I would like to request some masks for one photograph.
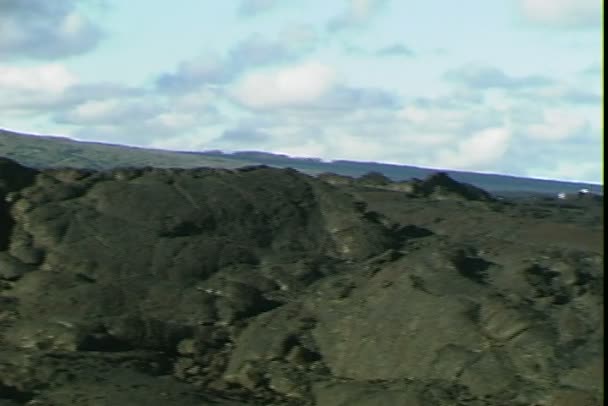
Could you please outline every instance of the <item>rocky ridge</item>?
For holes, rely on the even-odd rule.
[[[71,169],[32,170],[0,157],[0,405],[124,404],[129,405],[338,405],[600,405],[603,399],[603,254],[600,235],[576,223],[563,223],[559,206],[546,218],[525,217],[512,203],[496,201],[483,190],[457,183],[444,174],[397,185],[374,175],[356,179],[315,178],[290,170],[256,167],[235,170],[122,168],[101,172]],[[532,232],[545,226],[554,238],[537,238]]]

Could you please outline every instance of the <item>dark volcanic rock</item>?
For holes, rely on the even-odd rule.
[[[381,189],[407,193],[410,197],[422,197],[431,198],[437,200],[464,200],[475,201],[494,202],[495,200],[492,195],[482,189],[466,183],[459,182],[453,179],[447,174],[443,172],[436,173],[423,180],[415,178],[410,181],[393,181],[389,178],[381,173],[375,172],[371,172],[354,179],[346,176],[329,173],[318,174],[318,178],[333,185],[342,186],[349,186],[357,188]]]
[[[387,177],[381,173],[377,172],[370,172],[363,175],[356,180],[356,183],[363,186],[384,186],[388,185],[392,183],[391,179]]]
[[[472,185],[456,181],[443,172],[439,172],[430,176],[424,180],[417,180],[413,182],[413,194],[423,196],[431,196],[437,198],[448,198],[452,197],[462,198],[468,200],[474,200],[489,201],[494,200],[490,194],[483,190]]]
[[[364,188],[358,180],[307,177],[293,170],[253,167],[238,170],[129,168],[98,172],[69,169],[34,171],[0,159],[0,186],[3,196],[0,215],[4,245],[0,246],[0,404],[249,405],[542,405],[599,405],[603,399],[603,253],[598,235],[577,225],[559,223],[561,207],[542,219],[527,217],[506,206],[503,213],[492,210],[487,193],[438,174],[424,181],[396,184],[370,175]]]
[[[0,156],[0,251],[4,250],[7,246],[10,232],[14,223],[8,213],[8,205],[13,198],[10,194],[32,183],[37,171],[24,167],[13,161]]]
[[[0,193],[6,193],[20,189],[30,184],[37,173],[37,171],[23,166],[7,158],[0,157]]]

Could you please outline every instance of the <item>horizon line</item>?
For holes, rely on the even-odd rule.
[[[577,180],[553,178],[537,176],[525,176],[507,173],[499,173],[491,171],[486,171],[459,169],[455,169],[399,163],[388,161],[377,161],[355,160],[341,158],[333,159],[327,159],[311,156],[298,156],[278,151],[246,150],[240,150],[234,151],[217,149],[201,150],[197,151],[189,150],[167,149],[151,147],[146,147],[135,145],[78,139],[71,136],[48,134],[32,132],[23,132],[17,130],[0,127],[0,130],[11,132],[22,135],[26,135],[59,138],[66,138],[73,141],[85,143],[94,143],[112,146],[125,147],[157,151],[181,153],[189,152],[200,153],[215,151],[219,151],[223,154],[230,155],[248,152],[258,152],[276,155],[282,155],[294,159],[313,159],[318,160],[323,163],[334,163],[340,161],[346,161],[358,163],[365,163],[382,164],[396,166],[403,166],[445,172],[461,172],[485,175],[490,175],[512,177],[523,179],[527,179],[551,181],[555,181],[567,183],[579,183],[597,186],[604,186],[603,182],[590,181],[586,180]]]

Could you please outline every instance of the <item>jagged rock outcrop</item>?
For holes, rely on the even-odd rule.
[[[472,185],[456,181],[443,172],[438,172],[423,180],[414,180],[412,183],[412,194],[419,196],[432,197],[437,199],[456,198],[460,198],[468,200],[472,200],[489,201],[493,200],[492,196],[485,191]]]
[[[391,179],[381,173],[377,172],[369,172],[356,179],[356,184],[364,186],[384,186],[388,185],[392,183]]]
[[[256,271],[267,262],[296,262],[311,257],[357,260],[382,252],[394,243],[389,232],[379,224],[368,221],[347,196],[319,182],[291,171],[261,168],[234,172],[202,169],[195,171],[165,170],[118,170],[108,173],[91,173],[51,171],[38,174],[33,184],[13,194],[10,213],[15,222],[7,252],[9,260],[40,268],[46,272],[42,278],[39,274],[25,275],[16,293],[27,303],[30,290],[44,290],[56,284],[66,285],[61,298],[52,298],[52,303],[37,303],[21,313],[37,317],[71,313],[75,318],[104,319],[111,314],[118,318],[128,314],[137,302],[152,307],[161,303],[165,313],[167,300],[173,301],[170,311],[172,320],[191,326],[217,312],[227,319],[250,316],[271,306],[273,302],[262,300],[260,292],[253,288],[241,287],[243,281],[221,282],[221,296],[199,292],[219,271],[230,268],[245,268],[252,278],[267,278],[266,287],[277,284],[280,274],[271,279]],[[164,298],[165,289],[174,288],[178,294],[176,298]],[[115,292],[112,303],[106,303],[105,288]],[[156,280],[154,286],[145,287],[148,279]],[[191,308],[195,303],[198,310],[193,312]]]
[[[23,404],[32,401],[42,404],[223,405],[463,405],[600,404],[603,397],[603,254],[591,246],[512,238],[510,230],[554,225],[546,220],[510,217],[512,212],[493,212],[488,193],[457,183],[442,173],[413,184],[411,192],[384,191],[391,183],[358,189],[354,184],[334,185],[293,171],[254,166],[238,170],[125,168],[102,172],[65,169],[34,171],[1,159],[0,178],[3,196],[0,256],[0,403]]]
[[[376,172],[371,172],[356,178],[328,173],[318,175],[318,178],[327,183],[338,186],[353,186],[365,188],[388,190],[406,193],[413,197],[420,197],[441,200],[447,199],[454,200],[482,201],[489,202],[495,201],[492,195],[484,190],[469,184],[456,181],[447,174],[443,172],[438,172],[423,180],[415,178],[411,180],[395,181],[380,173]]]

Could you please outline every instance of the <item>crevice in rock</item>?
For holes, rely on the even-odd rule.
[[[0,192],[0,251],[5,251],[8,247],[10,240],[10,236],[15,223],[9,214],[9,208],[8,204],[5,200],[5,196]]]

